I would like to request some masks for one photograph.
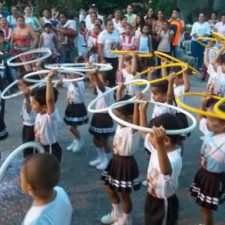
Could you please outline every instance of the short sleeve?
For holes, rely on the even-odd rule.
[[[207,72],[209,75],[209,76],[215,72],[214,68],[212,64],[213,63],[209,63],[208,67]]]
[[[201,120],[200,118],[199,124],[199,128],[202,133],[205,134],[210,131],[208,129],[207,127],[207,123],[206,125],[207,119],[206,118],[202,118]]]
[[[104,37],[104,33],[103,32],[101,33],[100,34],[98,38],[98,44],[104,44],[104,40],[105,42]]]
[[[145,137],[144,143],[144,147],[151,153],[153,152],[153,145],[152,147],[151,143],[149,143],[150,136],[149,132]]]

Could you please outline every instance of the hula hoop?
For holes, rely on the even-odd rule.
[[[218,101],[215,105],[213,109],[216,114],[224,118],[225,120],[225,112],[224,112],[220,109],[220,105],[224,103],[225,103],[225,98],[222,98],[222,99]]]
[[[137,53],[137,56],[139,57],[146,58],[144,57],[149,57],[149,58],[153,56],[153,54],[149,52],[149,53],[142,52],[129,50],[111,50],[110,52],[114,54],[121,55],[126,55],[134,53]]]
[[[56,69],[56,70],[60,69],[73,71],[80,72],[93,72],[97,69],[101,72],[109,71],[113,69],[112,65],[107,63],[107,64],[100,63],[96,63],[92,64],[92,67],[88,67],[88,64],[86,63],[65,63],[63,64],[51,64],[45,65],[45,68],[50,69]]]
[[[7,60],[8,67],[9,66],[15,67],[17,66],[21,66],[29,64],[36,62],[41,61],[49,57],[52,53],[50,49],[48,48],[37,48],[39,49],[35,49],[24,52],[12,57]],[[46,54],[38,58],[31,60],[23,62],[11,62],[14,60],[22,56],[33,54],[35,53],[44,53]]]
[[[207,44],[202,42],[203,40],[214,41],[212,42],[217,42],[217,39],[215,38],[200,36],[202,37],[198,37],[196,38],[196,42],[197,42],[204,47],[207,47]]]
[[[216,38],[219,43],[225,44],[224,41],[225,43],[225,37],[217,32],[212,32],[213,37]]]
[[[9,85],[2,91],[1,96],[2,99],[10,99],[14,97],[16,97],[23,94],[23,93],[24,92],[20,91],[16,93],[11,94],[7,96],[4,95],[11,89],[9,88],[11,88],[16,85],[18,84],[19,80],[15,80],[14,82]],[[39,83],[36,84],[32,86],[30,86],[30,89],[32,89],[39,86],[41,84]]]
[[[105,108],[99,109],[92,109],[92,108],[96,103],[99,99],[112,92],[113,91],[114,91],[120,86],[118,85],[114,87],[105,92],[101,96],[97,97],[89,103],[87,110],[91,113],[103,113],[107,112],[110,106]],[[146,86],[142,91],[142,93],[144,93],[149,89],[150,85],[148,81],[146,80],[141,79],[137,80],[132,80],[124,83],[124,85],[130,84],[138,82],[142,83],[140,84],[145,83],[146,85]],[[135,98],[136,97],[134,97],[129,100],[127,101],[129,101]]]
[[[177,105],[189,111],[194,112],[201,115],[206,116],[208,116],[215,117],[220,119],[224,119],[224,115],[222,116],[214,112],[207,112],[203,110],[195,108],[186,104],[182,102],[180,98],[184,96],[197,96],[202,97],[207,96],[203,93],[195,92],[187,92],[189,93],[185,93],[176,97],[176,99]],[[221,97],[216,96],[212,96],[214,99],[221,100]]]
[[[109,114],[112,118],[114,120],[118,123],[128,127],[130,127],[136,130],[138,130],[144,132],[150,133],[152,132],[152,128],[149,128],[140,126],[130,123],[127,122],[119,118],[113,113],[113,109],[118,108],[127,104],[132,103],[143,103],[147,101],[139,100],[132,100],[130,101],[123,101],[117,102],[111,105],[108,112],[109,112]],[[170,135],[174,135],[188,133],[194,129],[196,127],[197,123],[197,122],[194,116],[190,113],[185,110],[182,109],[168,104],[156,102],[154,102],[150,100],[148,102],[162,106],[165,106],[176,110],[183,113],[188,117],[191,119],[192,123],[189,127],[177,130],[166,130],[166,134]]]
[[[47,74],[51,71],[49,70],[40,70],[42,71],[37,71],[26,74],[23,78],[24,80],[28,82],[35,83],[46,82],[46,78],[44,78],[40,80],[34,79],[30,79],[29,77],[36,75],[43,74]],[[68,79],[64,78],[63,77],[62,82],[75,82],[83,80],[85,78],[85,74],[81,73],[82,72],[71,71],[66,69],[64,70],[60,69],[62,70],[59,70],[59,72],[66,73],[76,74],[80,76],[82,76],[77,78],[72,79]],[[58,81],[56,80],[51,81],[54,83],[55,83]]]
[[[26,143],[25,143],[21,145],[10,153],[2,164],[0,168],[0,181],[1,181],[8,166],[15,157],[21,152],[25,149],[28,148],[33,148],[37,149],[39,153],[45,153],[45,150],[44,149],[39,143],[35,142],[28,142]]]
[[[162,59],[163,58],[167,58],[172,60],[173,61],[181,63],[186,63],[182,61],[169,55],[168,54],[157,51],[155,51],[154,54],[155,56]],[[188,64],[188,68],[192,70],[193,74],[198,75],[201,73],[196,69]]]
[[[155,71],[156,70],[169,67],[178,67],[176,66],[184,67],[180,70],[182,71],[177,72],[176,75],[179,75],[186,71],[188,67],[188,64],[184,63],[170,63],[168,64],[167,64],[159,66],[154,67]],[[154,80],[148,81],[150,84],[160,82],[168,79],[170,75],[168,75],[168,76],[160,78]],[[150,69],[146,69],[148,70],[145,70],[141,72],[134,76],[134,80],[135,79],[146,73],[148,73]],[[135,83],[136,84],[142,85],[143,84]]]

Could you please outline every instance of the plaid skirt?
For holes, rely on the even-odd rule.
[[[196,199],[197,204],[208,209],[213,210],[217,210],[219,204],[224,202],[225,198],[225,174],[223,173],[214,173],[204,170],[206,169],[201,168],[196,174],[193,182],[190,189],[191,196],[195,197]]]
[[[75,126],[84,124],[88,123],[89,118],[87,112],[86,108],[84,104],[85,103],[76,104],[72,103],[74,104],[68,104],[68,105],[65,111],[64,122],[68,125],[75,125]]]
[[[139,178],[139,172],[137,164],[135,158],[132,156],[125,156],[113,155],[113,156],[108,165],[104,172],[103,170],[101,179],[105,181],[105,185],[107,185],[114,189],[115,189],[120,192],[124,190],[129,192],[133,189],[136,190],[140,188],[141,184],[141,182]]]
[[[110,114],[104,113],[97,113],[93,115],[93,116],[89,130],[89,131],[92,135],[101,137],[106,138],[114,134],[115,130],[114,124],[112,118],[108,115]]]

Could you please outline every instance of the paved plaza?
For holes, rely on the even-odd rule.
[[[102,215],[109,212],[111,208],[109,200],[104,190],[104,183],[99,179],[101,173],[87,164],[95,157],[95,153],[94,146],[92,142],[92,137],[88,131],[88,124],[80,128],[81,133],[85,141],[85,146],[82,151],[76,154],[65,151],[63,152],[62,169],[62,173],[60,185],[63,186],[69,195],[74,209],[74,213],[72,225],[97,225],[101,224],[100,219]],[[200,216],[197,206],[189,195],[188,189],[196,172],[200,165],[200,138],[198,129],[196,129],[186,141],[183,157],[183,166],[182,173],[180,177],[180,184],[178,192],[178,196],[180,201],[180,214],[179,225],[197,225],[202,222]],[[31,200],[21,192],[19,184],[19,170],[22,160],[22,156],[18,156],[11,164],[0,184],[0,225],[19,225],[31,204]],[[5,120],[8,128],[9,136],[7,140],[0,142],[0,150],[2,153],[2,161],[10,152],[21,144],[22,119],[20,118],[20,114],[22,103],[22,96],[8,100],[6,104]],[[146,187],[142,187],[140,190],[133,192],[132,196],[133,202],[133,225],[144,225],[144,204],[146,192]],[[147,160],[143,145],[141,142],[139,151],[135,154],[139,167],[141,178],[145,178],[147,167]],[[64,150],[71,140],[71,134],[62,120],[59,127],[59,142]],[[65,90],[60,89],[60,94],[57,106],[60,112],[61,118],[63,118],[64,110],[66,106],[66,94]],[[221,205],[217,213],[215,213],[215,225],[225,225],[225,205]],[[192,77],[191,80],[192,87],[191,91],[199,90],[203,91],[207,83],[202,83],[198,77]],[[92,88],[87,85],[86,98],[86,106],[94,96]],[[195,105],[199,102],[198,98],[187,99],[187,102]]]

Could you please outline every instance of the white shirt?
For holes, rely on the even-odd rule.
[[[88,26],[90,23],[90,14],[88,14],[85,19],[86,26]],[[102,28],[104,28],[104,17],[101,15],[97,14],[97,18],[102,20]]]
[[[84,81],[80,81],[76,82],[76,85],[71,82],[66,83],[65,81],[64,85],[67,89],[67,97],[68,103],[75,103],[79,104],[84,102],[85,86]]]
[[[125,91],[127,95],[134,96],[136,94],[138,90],[137,91],[137,86],[135,84],[131,83],[131,84],[126,85]],[[129,73],[124,69],[122,69],[123,80],[124,82],[125,83],[129,81],[132,81],[134,78],[133,74]]]
[[[72,215],[72,210],[73,212],[72,206],[68,197],[66,193],[63,188],[57,186],[53,189],[56,191],[56,196],[54,200],[47,204],[42,206],[37,206],[33,205],[29,210],[26,215],[22,224],[23,225],[71,225]]]
[[[111,92],[98,99],[95,105],[96,110],[97,109],[101,109],[109,107],[114,101],[114,92]],[[97,87],[97,97],[99,97],[103,95],[105,93],[103,92],[99,89]],[[106,87],[105,88],[105,92],[111,89],[112,88]]]
[[[83,35],[79,32],[77,36],[77,42],[78,54],[79,56],[83,56],[86,57],[88,52],[88,47],[87,49],[88,42],[87,44],[88,38],[88,33],[87,33]]]
[[[214,29],[216,29],[218,33],[222,35],[223,36],[225,36],[225,24],[221,23],[223,22],[219,22],[215,24],[217,25],[214,26]]]
[[[179,85],[177,86],[175,85],[173,86],[174,92],[175,97],[176,97],[185,93],[185,86],[183,85]],[[183,95],[181,98],[180,98],[183,103],[185,99]]]
[[[147,175],[148,187],[148,192],[155,197],[161,199],[165,199],[170,197],[173,196],[178,188],[178,179],[180,175],[182,167],[181,149],[178,145],[173,151],[167,153],[171,166],[172,170],[172,174],[170,175],[163,175],[160,169],[158,156],[157,151],[152,145],[150,141],[150,134],[147,134],[145,140],[145,147],[150,150],[151,154],[150,160],[149,163]]]
[[[173,109],[162,105],[159,105],[155,104],[154,107],[152,115],[152,119],[161,115],[167,113],[175,114],[177,112]],[[167,104],[166,102],[165,104]]]
[[[116,132],[113,141],[113,154],[123,156],[132,156],[138,148],[139,144],[139,137],[140,137],[138,132],[134,132],[134,131],[132,128],[128,127],[123,127],[119,125],[117,125]]]
[[[195,40],[195,37],[192,35],[196,34],[199,38],[199,36],[203,36],[210,35],[211,32],[210,27],[208,22],[201,23],[197,22],[195,22],[192,27],[191,36],[192,36],[192,40]]]
[[[119,42],[119,35],[118,31],[114,30],[113,31],[112,33],[109,33],[105,30],[99,34],[98,40],[98,44],[102,44],[103,46],[103,53],[104,57],[109,58],[115,58],[119,57],[115,54],[112,54],[111,51],[113,49],[117,49]]]
[[[61,27],[71,29],[75,31],[76,31],[76,21],[71,19],[67,20],[66,23]]]
[[[201,166],[205,169],[210,172],[218,173],[225,172],[225,132],[220,134],[216,135],[209,131],[207,127],[207,120],[206,118],[202,118],[199,123],[199,127],[200,131],[206,136],[204,136],[200,138],[204,141],[203,142],[201,149]]]
[[[114,28],[120,33],[118,34],[122,34],[124,31],[123,27],[122,26],[122,22],[120,21],[116,22],[115,18],[112,19],[112,20]]]
[[[22,107],[22,114],[23,124],[27,126],[33,126],[35,123],[36,114],[35,112],[31,110],[32,111],[28,113],[26,109],[26,100],[24,99]]]
[[[35,140],[39,143],[43,145],[51,145],[57,142],[57,137],[56,139],[57,133],[57,129],[58,117],[56,112],[55,112],[51,114],[45,113],[44,114],[38,113],[36,117],[34,130],[35,132]]]
[[[214,94],[215,84],[215,83],[217,75],[217,71],[216,71],[211,63],[209,63],[208,67],[207,72],[209,75],[208,84],[207,82],[207,87],[210,92],[212,91]]]

